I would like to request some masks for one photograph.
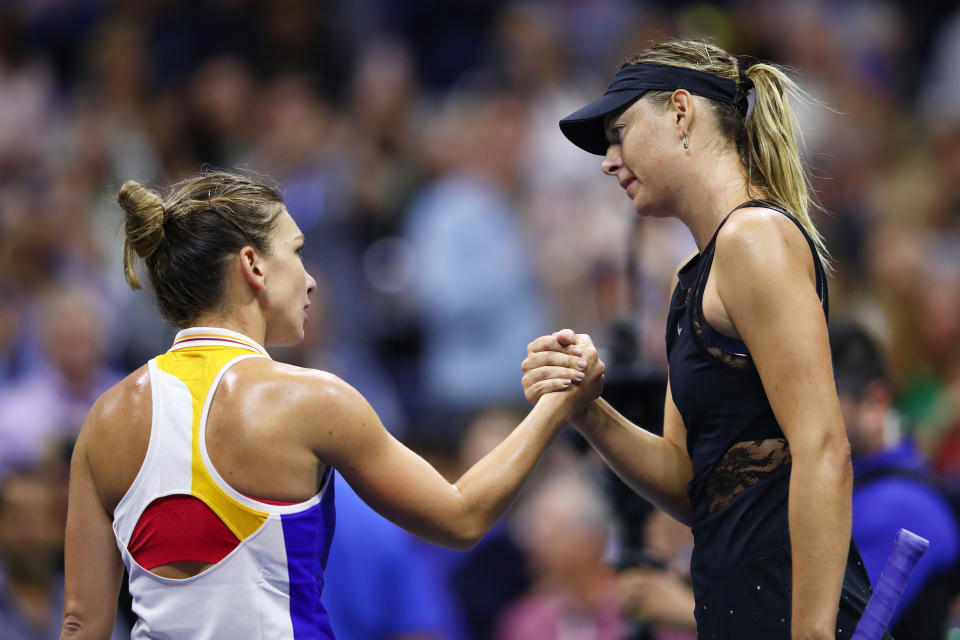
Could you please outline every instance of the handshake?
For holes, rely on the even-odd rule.
[[[522,380],[525,395],[530,404],[536,404],[543,395],[558,392],[571,395],[570,400],[573,404],[573,413],[578,413],[601,394],[603,388],[605,364],[599,359],[597,350],[588,334],[577,334],[568,328],[546,336],[541,336],[528,345],[527,355],[521,366],[524,373]]]

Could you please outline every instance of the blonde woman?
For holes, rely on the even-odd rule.
[[[437,544],[463,549],[473,546],[502,513],[571,412],[600,391],[603,367],[590,347],[581,350],[581,388],[574,394],[546,396],[502,443],[452,484],[388,433],[364,397],[334,375],[272,361],[263,346],[291,344],[303,338],[313,280],[299,258],[305,240],[276,189],[258,178],[214,171],[172,186],[166,198],[132,180],[122,187],[118,199],[126,214],[125,266],[130,285],[139,288],[134,258],[143,259],[161,312],[180,330],[171,347],[106,392],[89,412],[72,459],[66,539],[66,600],[61,638],[104,638],[112,627],[124,566],[137,618],[133,638],[198,639],[328,639],[334,637],[320,597],[324,568],[334,529],[334,469],[378,512],[410,531]]]
[[[675,216],[688,227],[699,250],[678,268],[666,332],[669,374],[662,438],[636,427],[599,399],[575,418],[575,425],[630,486],[694,529],[695,545],[691,566],[700,639],[850,638],[870,592],[869,582],[851,538],[851,456],[833,381],[827,330],[827,254],[809,215],[811,202],[795,134],[796,120],[787,97],[798,89],[780,69],[764,63],[742,68],[735,57],[710,43],[677,40],[657,45],[628,60],[619,70],[605,95],[560,122],[561,131],[576,145],[603,158],[601,169],[623,188],[639,216]],[[531,402],[543,397],[541,386],[570,377],[571,356],[564,353],[578,338],[566,330],[533,342],[525,366],[524,387]]]

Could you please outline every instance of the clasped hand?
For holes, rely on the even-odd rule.
[[[567,392],[577,395],[576,412],[581,411],[602,392],[605,366],[598,356],[597,350],[588,334],[577,334],[571,330],[565,329],[546,336],[541,336],[528,345],[527,356],[521,366],[524,373],[522,380],[525,396],[531,404],[535,404],[545,394],[553,392]]]

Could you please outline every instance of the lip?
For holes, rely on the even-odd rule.
[[[621,186],[629,197],[632,198],[634,194],[631,194],[629,190],[632,184],[638,183],[637,182],[636,178],[631,177],[624,180],[620,181]]]

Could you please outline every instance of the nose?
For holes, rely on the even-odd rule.
[[[308,297],[316,288],[317,284],[314,278],[308,273],[306,273],[307,287],[307,293]]]
[[[601,166],[603,172],[608,175],[616,175],[622,167],[622,159],[620,153],[620,146],[612,144],[608,146],[608,147]]]

